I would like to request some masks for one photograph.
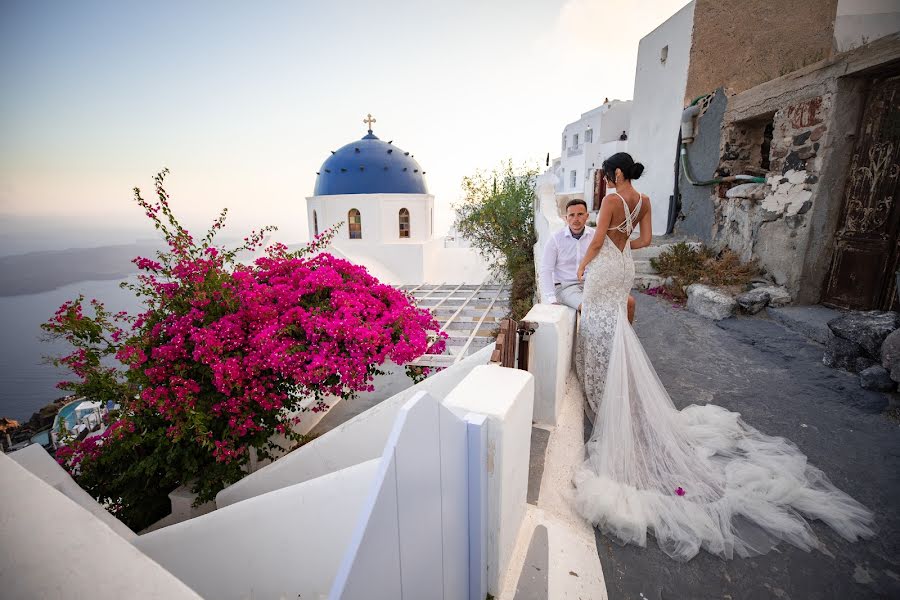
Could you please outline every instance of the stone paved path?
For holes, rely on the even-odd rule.
[[[637,332],[677,407],[710,401],[741,413],[746,421],[766,434],[789,437],[838,486],[875,511],[880,534],[872,541],[850,544],[819,522],[812,525],[828,553],[804,552],[789,545],[762,557],[724,561],[703,552],[688,563],[676,563],[660,551],[651,537],[647,549],[618,545],[597,532],[597,544],[610,599],[712,599],[749,600],[774,598],[785,600],[900,598],[900,426],[883,414],[889,396],[860,389],[855,376],[827,368],[821,363],[822,347],[765,318],[730,319],[716,324],[642,294],[637,294]]]

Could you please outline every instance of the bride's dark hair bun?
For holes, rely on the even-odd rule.
[[[608,181],[614,182],[616,169],[620,169],[624,177],[629,180],[638,179],[644,171],[644,166],[640,163],[636,163],[628,153],[624,152],[620,152],[612,155],[602,163],[602,170]]]

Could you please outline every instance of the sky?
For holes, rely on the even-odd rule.
[[[316,172],[331,151],[366,134],[365,115],[375,116],[374,134],[413,154],[426,171],[429,191],[436,196],[436,230],[444,230],[452,223],[452,203],[460,201],[462,178],[478,169],[491,169],[503,160],[542,165],[547,154],[558,156],[562,127],[608,99],[631,99],[639,40],[683,6],[686,0],[519,0],[268,2],[193,1],[181,2],[1,0],[0,5],[0,236],[4,249],[56,243],[82,247],[152,237],[155,232],[131,199],[134,186],[150,193],[153,174],[167,166],[171,172],[167,184],[175,211],[191,229],[206,228],[222,207],[228,207],[232,234],[271,223],[280,227],[276,238],[289,244],[306,240],[305,197],[312,193]]]

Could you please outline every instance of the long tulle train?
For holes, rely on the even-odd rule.
[[[833,485],[822,471],[808,464],[806,456],[787,439],[765,435],[741,421],[740,415],[715,405],[692,405],[678,412],[658,377],[621,307],[619,311],[605,386],[584,462],[575,474],[575,502],[579,512],[605,533],[621,542],[645,546],[648,531],[652,532],[662,550],[674,559],[689,561],[702,548],[723,558],[764,554],[782,540],[808,551],[820,545],[805,518],[821,519],[849,541],[874,536],[872,512]]]

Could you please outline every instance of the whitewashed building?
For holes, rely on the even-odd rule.
[[[585,199],[592,211],[598,210],[600,198],[595,198],[595,185],[603,160],[616,153],[627,150],[631,113],[631,101],[613,100],[582,114],[579,119],[565,126],[561,138],[561,156],[554,160],[551,171],[557,176],[556,192],[558,204],[564,206],[567,201],[576,198]]]
[[[670,197],[674,194],[675,164],[678,154],[678,139],[688,75],[695,2],[690,2],[639,42],[632,112],[632,133],[629,139],[629,148],[635,159],[645,165],[645,171],[637,185],[638,189],[649,196],[652,204],[653,234],[666,234]]]
[[[337,223],[345,223],[333,240],[329,251],[364,266],[381,281],[393,284],[450,283],[481,283],[488,276],[488,267],[475,251],[456,241],[434,236],[435,197],[428,192],[424,170],[410,153],[378,138],[370,128],[363,138],[345,145],[331,154],[319,169],[313,195],[306,198],[310,239]]]

